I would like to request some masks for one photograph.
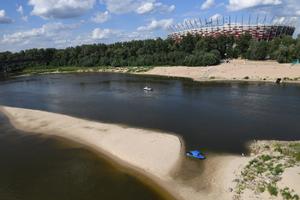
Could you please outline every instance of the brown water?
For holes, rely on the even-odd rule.
[[[156,199],[161,200],[165,199],[158,192],[150,188],[132,176],[95,154],[78,145],[56,139],[33,135],[16,130],[12,127],[4,116],[0,112],[0,200],[94,200],[98,199],[109,200],[117,200],[121,199],[130,200],[142,200],[140,199],[151,200]]]

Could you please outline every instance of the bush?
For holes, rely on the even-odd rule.
[[[279,195],[278,194],[278,190],[276,186],[271,184],[268,184],[267,188],[270,194],[270,195],[275,196]]]
[[[202,61],[202,65],[205,66],[216,65],[220,63],[220,59],[218,59],[216,55],[212,53],[205,53],[203,56]]]

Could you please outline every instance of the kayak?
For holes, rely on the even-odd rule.
[[[189,157],[190,157],[198,159],[203,160],[206,158],[201,151],[195,150],[191,151],[189,151],[185,154]]]
[[[147,86],[143,88],[145,89],[143,90],[148,91],[153,91],[153,89]]]

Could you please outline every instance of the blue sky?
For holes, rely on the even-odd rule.
[[[99,43],[109,43],[129,40],[161,37],[164,38],[169,34],[167,29],[170,25],[182,22],[187,19],[203,17],[204,18],[228,16],[248,16],[250,13],[255,16],[259,15],[262,19],[264,15],[272,16],[276,16],[275,20],[286,20],[292,18],[299,30],[300,4],[300,0],[187,0],[83,0],[1,0],[0,7],[0,51],[17,51],[30,48],[46,48],[51,47],[62,48],[84,44]]]

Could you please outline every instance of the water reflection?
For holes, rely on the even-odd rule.
[[[92,74],[56,74],[18,78],[0,83],[0,104],[21,107],[37,109],[66,114],[84,118],[113,123],[119,123],[146,128],[159,129],[182,135],[186,141],[189,148],[202,148],[217,151],[241,153],[245,151],[244,143],[251,139],[283,139],[288,140],[299,139],[300,121],[300,85],[280,85],[260,83],[199,83],[184,79],[174,79],[159,77],[139,76],[124,74],[101,73]],[[155,89],[152,93],[145,93],[142,89],[147,85]]]
[[[157,199],[162,200],[163,198],[155,191],[147,187],[139,181],[116,168],[116,167],[83,148],[82,146],[68,143],[55,139],[33,135],[15,130],[8,122],[0,112],[0,200],[79,200],[112,199],[117,200],[121,199],[134,200],[146,199],[150,200]]]

